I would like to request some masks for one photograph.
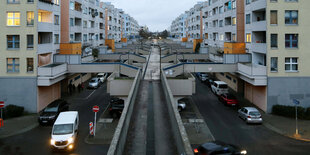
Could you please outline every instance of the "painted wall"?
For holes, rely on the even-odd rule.
[[[310,24],[309,12],[310,0],[300,0],[297,2],[285,2],[284,0],[280,0],[276,3],[272,3],[268,0],[267,3],[266,15],[267,25],[267,51],[268,49],[267,58],[267,65],[268,73],[267,71],[269,77],[298,77],[296,76],[303,77],[309,77],[310,75],[309,68],[310,62],[308,59],[310,56],[309,48],[310,50],[310,28],[309,30]],[[285,25],[285,10],[298,10],[298,25]],[[298,57],[298,72],[285,72],[285,57]],[[298,33],[298,48],[294,49],[289,48],[285,48],[285,34],[295,34]],[[278,57],[278,72],[270,72],[270,57]],[[274,49],[271,49],[270,44],[270,34],[277,33],[278,35],[278,48]],[[278,25],[270,25],[270,10],[277,10],[278,18]]]
[[[5,102],[6,106],[11,104],[20,106],[24,107],[26,112],[36,113],[37,111],[37,81],[36,77],[0,77],[0,87],[1,85],[0,94],[0,100]]]
[[[59,82],[55,84],[47,87],[38,87],[38,95],[37,112],[38,112],[47,106],[47,105],[55,100],[60,98],[61,96],[61,86],[60,82]]]
[[[268,104],[267,111],[271,113],[272,107],[272,106],[277,104],[294,106],[292,102],[292,99],[296,99],[300,101],[300,106],[305,107],[310,107],[310,77],[268,77]]]
[[[250,102],[254,104],[262,110],[266,112],[267,110],[267,104],[266,100],[267,88],[266,86],[254,86],[246,82],[245,81],[244,94],[244,98],[245,98],[250,101]]]

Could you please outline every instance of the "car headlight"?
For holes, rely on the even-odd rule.
[[[73,142],[73,138],[72,137],[68,139],[68,143],[72,143]]]
[[[246,150],[243,150],[239,153],[243,155],[247,154],[247,151]]]
[[[55,140],[51,139],[50,142],[51,145],[55,145]]]
[[[51,119],[55,118],[55,116],[50,116],[47,118]]]

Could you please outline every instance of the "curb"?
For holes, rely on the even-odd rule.
[[[13,133],[5,135],[1,135],[0,138],[1,139],[13,136],[26,132],[31,130],[39,126],[39,124],[37,123],[34,124],[29,126],[25,128],[23,128],[23,129]]]
[[[299,138],[292,136],[289,135],[283,131],[275,127],[269,123],[265,122],[263,122],[263,125],[267,128],[283,136],[293,139],[301,141],[310,142],[310,139],[300,138]]]

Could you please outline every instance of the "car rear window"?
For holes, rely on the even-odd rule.
[[[248,113],[250,114],[248,115],[255,116],[260,116],[260,113],[257,111],[253,111]]]
[[[92,80],[89,82],[96,82],[96,80]]]

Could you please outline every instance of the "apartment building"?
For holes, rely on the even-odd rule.
[[[124,11],[123,11],[120,9],[116,8],[109,2],[104,2],[103,4],[103,8],[107,10],[104,12],[108,13],[106,14],[107,18],[106,17],[107,23],[107,27],[106,25],[107,30],[106,39],[112,39],[116,42],[120,42],[123,33],[124,23],[123,14],[124,16]]]
[[[139,34],[139,25],[138,23],[134,18],[127,14],[125,14],[123,15],[124,23],[124,32],[125,32],[123,36],[123,38],[132,39],[136,38]]]
[[[266,0],[267,5],[266,10],[266,23],[267,27],[266,36],[266,43],[267,55],[266,55],[268,84],[267,89],[267,109],[269,113],[273,105],[277,104],[290,105],[294,105],[292,100],[296,99],[300,101],[300,106],[306,107],[310,107],[310,88],[309,90],[310,76],[309,61],[310,55],[309,51],[310,47],[309,40],[310,42],[310,33],[309,29],[310,25],[310,18],[308,17],[309,11],[310,1],[306,0]]]
[[[35,112],[45,105],[40,105],[38,96],[45,96],[41,92],[41,88],[37,86],[37,67],[45,65],[53,62],[53,56],[59,48],[59,44],[61,35],[60,30],[60,1],[58,0],[8,0],[2,3],[0,7],[1,12],[0,21],[2,21],[0,35],[1,36],[0,43],[1,47],[0,48],[1,55],[0,60],[0,82],[1,86],[0,95],[0,100],[4,100],[6,104],[12,104],[22,106],[29,112]],[[48,88],[48,91],[53,92],[52,95],[46,96],[46,99],[60,97],[59,89],[59,85],[54,85]]]
[[[105,34],[104,15],[104,9],[100,5],[100,0],[91,0],[87,1],[83,0],[71,0],[69,1],[62,1],[61,9],[62,13],[61,30],[62,35],[61,39],[61,43],[81,43],[85,46],[99,46],[104,45]]]
[[[203,26],[203,19],[202,8],[207,5],[207,2],[198,2],[196,5],[187,12],[187,19],[186,23],[187,31],[187,35],[188,41],[192,41],[194,39],[201,39],[203,38],[202,34]]]
[[[186,10],[186,12],[182,14],[173,21],[170,28],[171,36],[174,38],[181,39],[186,37],[186,33],[187,17],[188,12]]]
[[[239,49],[231,49],[231,51],[243,52],[234,54],[249,54],[251,57],[251,63],[238,63],[238,71],[235,73],[215,73],[216,77],[221,80],[227,82],[230,87],[237,92],[244,95],[244,97],[266,112],[270,113],[274,104],[293,105],[293,99],[297,99],[301,102],[300,106],[309,107],[310,92],[307,88],[310,79],[307,58],[310,56],[306,49],[310,46],[307,42],[310,35],[308,30],[310,19],[306,17],[308,10],[306,9],[309,5],[310,1],[286,0],[210,0],[202,9],[204,21],[204,42],[207,46],[211,55],[222,55],[228,46],[237,48]],[[188,32],[191,37],[197,37],[197,32],[193,31],[193,27],[199,23],[192,24],[195,16],[198,19],[197,15],[188,16],[189,26]],[[191,11],[195,10],[192,7]]]

